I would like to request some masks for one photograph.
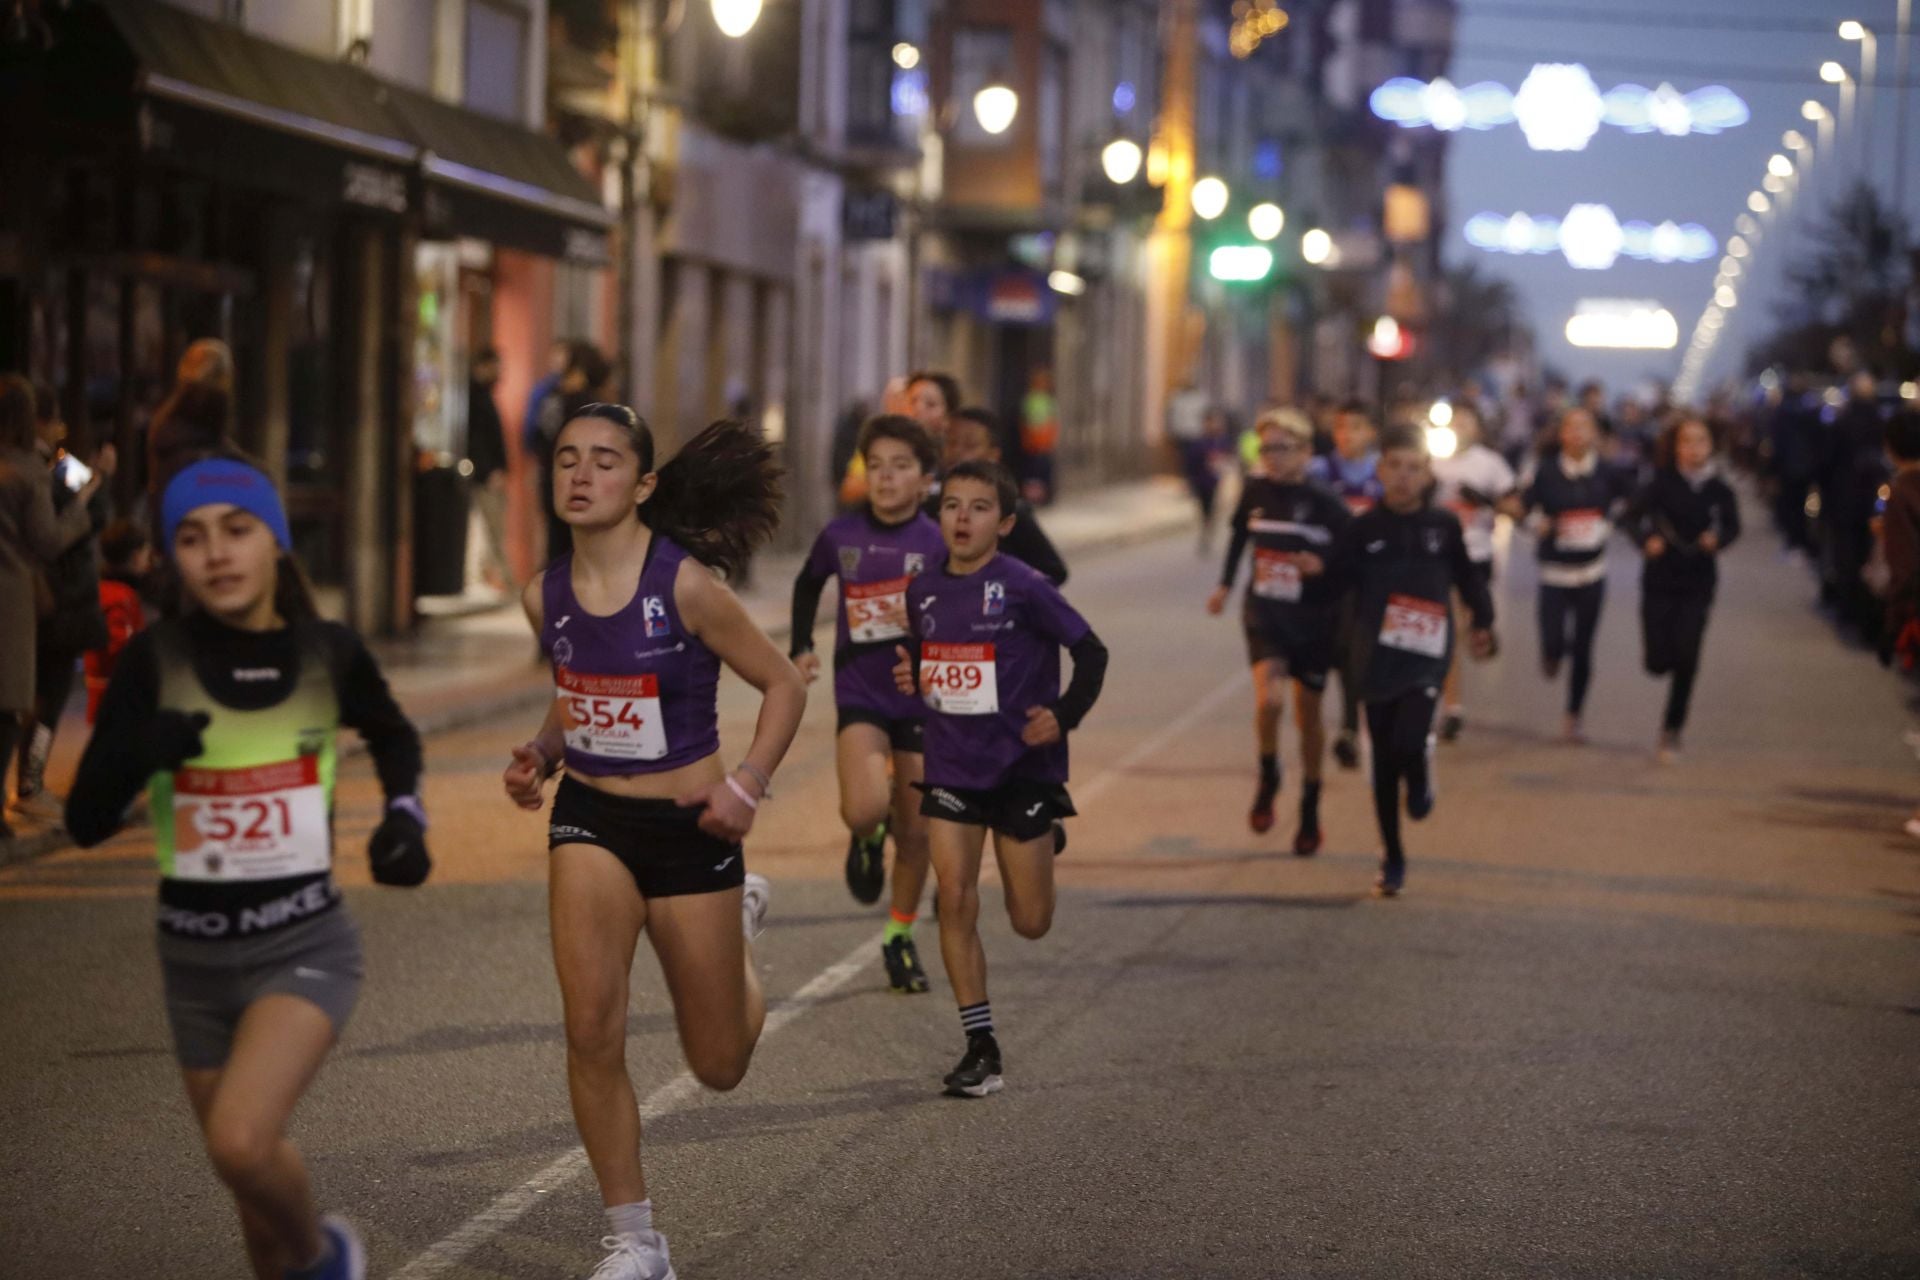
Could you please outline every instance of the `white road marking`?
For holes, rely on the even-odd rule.
[[[503,1194],[393,1274],[393,1280],[427,1280],[444,1275],[460,1261],[524,1216],[543,1197],[590,1170],[585,1150],[577,1146]],[[884,940],[884,933],[870,937],[815,976],[791,996],[770,1009],[760,1037],[760,1045],[850,983],[868,965]],[[1076,803],[1087,803],[1116,783],[1129,771],[1160,754],[1171,742],[1213,713],[1214,709],[1247,682],[1237,674],[1189,707],[1187,711],[1100,772],[1076,794]],[[702,1093],[702,1086],[685,1070],[640,1102],[643,1123],[685,1107]]]

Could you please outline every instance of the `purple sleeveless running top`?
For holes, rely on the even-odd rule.
[[[569,769],[590,776],[621,776],[668,771],[704,758],[719,751],[716,698],[720,663],[716,655],[682,625],[674,599],[674,582],[687,551],[657,532],[653,535],[634,598],[618,613],[605,617],[588,614],[573,593],[570,553],[548,566],[543,582],[542,648],[550,660],[567,727],[565,761]]]

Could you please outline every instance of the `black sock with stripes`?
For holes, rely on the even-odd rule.
[[[974,1004],[961,1007],[959,1013],[964,1032],[970,1039],[974,1036],[983,1034],[991,1036],[994,1030],[989,1000]]]

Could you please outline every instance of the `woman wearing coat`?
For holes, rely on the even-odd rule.
[[[35,400],[31,384],[15,374],[0,376],[0,780],[5,778],[20,737],[23,717],[33,706],[35,689],[36,589],[36,571],[90,532],[88,504],[113,469],[113,450],[102,449],[97,469],[62,512],[54,511],[51,476],[36,448]],[[0,840],[13,835],[0,814]]]

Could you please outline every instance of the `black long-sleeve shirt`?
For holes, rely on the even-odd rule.
[[[1452,646],[1452,591],[1459,590],[1477,630],[1491,628],[1494,616],[1492,597],[1467,552],[1459,522],[1452,512],[1425,507],[1404,514],[1380,505],[1356,518],[1338,539],[1327,567],[1328,589],[1335,594],[1351,591],[1355,598],[1355,642],[1362,646],[1362,699],[1385,703],[1422,684],[1436,688],[1445,680]]]
[[[1716,473],[1696,485],[1673,468],[1659,468],[1629,503],[1625,525],[1641,546],[1656,534],[1667,544],[1662,554],[1645,558],[1642,581],[1645,591],[1692,594],[1712,591],[1717,583],[1717,552],[1700,547],[1699,539],[1711,529],[1718,542],[1718,550],[1723,550],[1740,537],[1741,525],[1737,500],[1731,487]]]
[[[66,825],[78,844],[91,847],[118,831],[129,805],[150,780],[155,764],[147,745],[162,692],[162,646],[170,644],[190,655],[192,674],[216,706],[254,712],[282,705],[299,689],[308,655],[319,654],[327,664],[340,724],[355,728],[367,742],[387,800],[415,794],[423,767],[420,737],[394,699],[375,661],[357,635],[342,625],[315,621],[266,632],[239,631],[196,611],[136,634],[121,655],[67,800]],[[264,915],[286,924],[338,899],[329,871],[277,879],[221,881],[162,879],[162,928],[192,936],[237,936],[274,927],[242,923]],[[310,905],[290,914],[274,915],[264,904],[296,900]]]

